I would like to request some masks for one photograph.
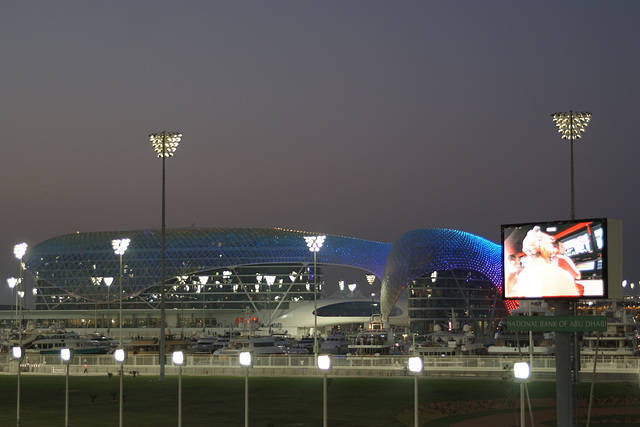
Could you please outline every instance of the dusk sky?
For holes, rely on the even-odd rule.
[[[624,277],[631,282],[640,282],[638,159],[640,146],[635,128],[640,110],[640,2],[636,1],[363,1],[49,1],[5,2],[0,8],[0,52],[2,59],[2,152],[0,162],[3,202],[0,214],[0,271],[5,278],[19,274],[12,246],[24,241],[32,247],[49,238],[73,232],[161,228],[161,160],[155,156],[147,134],[164,130],[184,133],[175,156],[167,160],[166,227],[280,227],[361,238],[390,243],[412,229],[442,227],[470,232],[499,243],[501,224],[569,219],[570,213],[570,151],[551,119],[552,112],[589,111],[594,115],[586,131],[575,144],[575,206],[577,218],[608,217],[623,220]],[[5,282],[0,288],[0,302],[9,303],[11,293]]]

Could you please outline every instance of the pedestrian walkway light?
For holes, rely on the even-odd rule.
[[[525,419],[525,410],[524,393],[525,381],[529,378],[530,374],[530,366],[528,362],[515,362],[513,368],[513,372],[516,379],[520,381],[520,404],[521,414],[520,425],[524,427]]]
[[[423,369],[423,362],[421,357],[412,357],[408,359],[408,367],[410,372],[414,373],[414,426],[417,427],[419,423],[418,384],[418,378]]]
[[[249,368],[252,362],[251,352],[241,352],[239,355],[239,361],[240,365],[245,367],[245,427],[249,427],[249,407],[248,390],[248,386]]]
[[[65,396],[65,427],[69,427],[69,365],[72,355],[72,351],[68,348],[62,348],[60,351],[60,355],[61,359],[65,365],[66,369],[66,375]]]
[[[320,355],[317,360],[317,364],[318,368],[324,372],[323,381],[323,427],[327,427],[328,414],[327,407],[328,387],[327,380],[327,373],[331,367],[331,359],[329,355]]]
[[[119,426],[122,427],[123,425],[123,378],[124,374],[123,371],[123,366],[125,359],[125,353],[124,349],[120,348],[115,350],[114,355],[115,360],[120,366],[119,370],[120,376],[120,381],[119,404]]]
[[[181,351],[174,351],[172,354],[172,358],[173,364],[179,367],[179,379],[178,386],[179,390],[178,397],[178,427],[182,427],[182,366],[184,362],[184,353]]]
[[[21,420],[20,408],[21,386],[21,377],[20,377],[22,354],[23,356],[22,348],[19,346],[13,346],[11,352],[13,359],[18,362],[18,366],[17,389],[17,407],[16,405],[17,413],[17,426],[19,427],[22,425]]]

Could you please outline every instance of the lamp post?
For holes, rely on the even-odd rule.
[[[585,131],[591,117],[591,113],[587,112],[576,112],[570,111],[551,114],[553,119],[553,120],[558,128],[558,132],[562,135],[562,139],[566,139],[570,140],[570,172],[571,210],[570,220],[575,219],[574,188],[574,163],[573,148],[574,140],[581,138],[581,134]]]
[[[318,326],[317,323],[317,253],[323,245],[326,238],[326,236],[322,235],[316,236],[305,236],[304,238],[310,251],[313,252],[314,260],[314,268],[313,272],[314,282],[314,356],[317,362],[318,354],[317,331]]]
[[[165,304],[165,264],[166,250],[165,237],[166,233],[165,228],[165,158],[172,157],[177,148],[182,137],[181,133],[168,132],[164,131],[161,133],[154,133],[149,135],[149,137],[157,156],[162,158],[162,204],[161,227],[161,297],[160,306],[161,310],[160,329],[160,347],[159,351],[160,367],[160,380],[163,381],[165,377],[165,325],[166,321]]]
[[[418,427],[419,423],[418,383],[418,378],[423,369],[423,362],[421,357],[412,357],[408,359],[408,367],[410,372],[414,373],[414,426]]]
[[[7,283],[12,292],[15,296],[15,317],[14,314],[14,310],[12,310],[12,327],[16,327],[17,321],[18,300],[18,296],[16,291],[16,287],[18,283],[18,279],[14,277],[11,277],[7,279]]]
[[[203,296],[202,309],[202,331],[204,335],[205,329],[205,305],[206,297],[205,292],[206,288],[205,288],[209,278],[209,276],[199,276],[199,281],[201,285],[201,292]]]
[[[239,361],[240,365],[245,367],[245,423],[245,427],[249,427],[249,404],[248,393],[249,381],[248,383],[249,375],[249,368],[252,362],[252,356],[250,352],[240,352],[239,355]]]
[[[120,263],[119,276],[119,341],[119,345],[122,349],[123,345],[123,336],[122,332],[123,316],[122,310],[123,292],[123,271],[122,258],[127,249],[130,242],[130,238],[126,238],[122,239],[116,239],[112,240],[112,246],[115,254],[119,256]]]
[[[317,359],[317,367],[324,372],[323,379],[323,427],[327,427],[328,419],[327,403],[328,395],[327,373],[331,367],[331,359],[329,355],[320,355]]]
[[[69,365],[72,355],[72,351],[68,348],[62,348],[60,351],[60,356],[66,368],[66,374],[65,397],[65,427],[69,427]]]
[[[23,274],[24,266],[22,262],[22,259],[26,252],[28,247],[27,243],[23,242],[14,246],[14,253],[15,257],[19,260],[19,275],[17,285],[17,295],[24,296],[24,292],[20,289],[23,283]],[[21,347],[22,343],[22,299],[19,305],[19,327],[18,331],[19,335],[19,344]]]
[[[17,361],[18,370],[17,381],[17,402],[16,406],[17,414],[17,427],[22,427],[20,407],[21,389],[21,363],[23,352],[21,346],[13,346],[11,352],[13,359]]]
[[[520,419],[520,425],[523,426],[525,425],[525,412],[524,391],[525,381],[529,378],[530,374],[530,368],[529,363],[525,362],[515,362],[514,365],[514,377],[520,381],[520,404],[521,408]]]
[[[108,289],[107,308],[107,336],[110,336],[111,317],[110,314],[110,287],[113,282],[114,278],[112,277],[104,277],[104,281]]]
[[[120,383],[119,384],[119,426],[122,427],[123,425],[123,378],[124,374],[123,370],[123,366],[125,359],[125,350],[122,348],[117,348],[114,353],[114,358],[119,365],[120,365],[119,370]]]
[[[178,427],[182,427],[182,366],[184,362],[184,353],[181,351],[175,351],[172,355],[173,364],[179,367],[178,395]]]

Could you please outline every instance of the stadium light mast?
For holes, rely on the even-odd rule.
[[[568,112],[561,112],[552,114],[553,120],[558,128],[558,132],[562,135],[562,139],[566,139],[570,140],[570,177],[571,206],[570,204],[571,212],[570,219],[575,220],[574,185],[574,161],[573,148],[574,140],[581,138],[581,134],[585,131],[591,117],[591,113],[587,112],[574,112],[571,110]]]
[[[314,268],[313,272],[314,280],[314,356],[317,364],[318,353],[317,332],[317,272],[317,253],[323,245],[326,238],[326,235],[321,235],[317,236],[305,236],[304,238],[310,251],[313,252],[314,258]]]
[[[577,334],[573,332],[558,332],[556,334],[556,369],[557,399],[557,419],[559,425],[571,425],[577,412],[577,397],[579,389],[579,370],[580,350],[578,345]],[[571,110],[567,112],[559,112],[551,115],[563,139],[568,139],[570,143],[570,173],[571,177],[570,188],[571,197],[570,208],[570,219],[575,220],[574,168],[573,146],[575,139],[579,139],[589,123],[591,116],[591,112],[575,112]],[[555,316],[571,315],[571,305],[575,316],[577,309],[577,302],[559,301],[555,303]],[[574,358],[572,367],[571,354],[571,334],[574,334],[573,353]],[[575,391],[571,388],[572,381]]]
[[[23,280],[24,265],[22,259],[26,252],[28,247],[27,243],[23,242],[14,246],[14,250],[13,251],[15,256],[19,262],[19,277],[16,285],[17,293],[21,298],[19,306],[19,327],[18,331],[19,337],[19,345],[22,346],[23,331],[22,330],[22,307],[23,303],[22,299],[24,296],[24,290],[20,289],[24,289]]]
[[[160,329],[160,347],[159,351],[160,373],[160,380],[163,381],[165,377],[165,325],[166,321],[165,306],[165,258],[166,254],[165,233],[165,158],[173,156],[182,137],[181,133],[163,131],[162,133],[154,133],[149,135],[149,137],[157,156],[162,158],[162,198],[161,233],[161,297],[160,306],[161,310]]]

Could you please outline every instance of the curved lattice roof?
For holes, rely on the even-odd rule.
[[[121,259],[113,253],[112,239],[130,238],[131,242],[123,258],[124,273],[126,277],[123,284],[125,294],[135,294],[160,283],[161,235],[160,230],[137,230],[122,232],[91,232],[70,234],[53,238],[40,243],[28,251],[24,258],[26,268],[37,277],[68,292],[92,300],[101,298],[101,294],[107,292],[103,286],[95,286],[96,278],[119,277]],[[165,273],[167,278],[180,275],[189,275],[216,268],[278,263],[311,263],[314,259],[303,238],[314,233],[274,228],[209,229],[166,229],[166,252]],[[333,235],[328,235],[321,251],[317,253],[317,263],[360,268],[381,277],[391,244]]]
[[[462,269],[476,271],[483,274],[501,291],[502,284],[501,259],[501,246],[480,237],[463,231],[447,229],[419,229],[404,234],[394,245],[388,256],[382,283],[381,301],[382,315],[387,317],[391,309],[401,294],[411,281],[435,271]]]

